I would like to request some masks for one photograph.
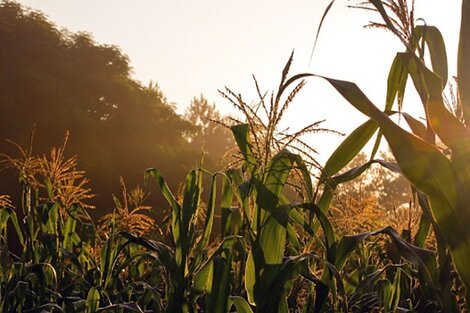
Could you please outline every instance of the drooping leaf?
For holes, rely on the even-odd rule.
[[[445,144],[452,148],[458,145],[462,145],[462,141],[468,141],[468,132],[455,116],[454,116],[446,109],[442,95],[442,83],[440,78],[426,67],[424,63],[416,57],[410,57],[409,64],[409,72],[415,83],[422,80],[419,84],[420,85],[424,84],[425,91],[427,95],[426,107],[426,111],[428,115],[428,123],[432,124],[433,129]]]
[[[447,82],[448,78],[448,66],[446,50],[445,43],[441,33],[438,28],[434,26],[424,25],[420,25],[415,27],[414,34],[416,40],[419,40],[419,38],[423,38],[429,50],[433,71],[435,73],[440,77],[441,81],[441,91],[445,86]]]
[[[253,312],[250,306],[247,301],[243,298],[238,296],[232,296],[231,295],[230,300],[235,308],[237,313],[253,313]]]

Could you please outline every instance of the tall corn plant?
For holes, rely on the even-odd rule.
[[[228,89],[222,94],[245,115],[246,122],[230,127],[241,154],[243,163],[235,170],[227,172],[233,188],[234,197],[243,213],[243,225],[247,230],[246,237],[249,248],[245,269],[244,282],[248,302],[255,307],[257,312],[288,312],[289,308],[287,299],[292,289],[294,281],[302,275],[311,285],[318,295],[315,311],[319,312],[322,302],[326,301],[328,294],[328,282],[324,282],[313,274],[308,264],[315,263],[319,267],[336,274],[331,276],[332,280],[337,279],[338,285],[342,284],[334,265],[334,253],[335,235],[329,220],[314,202],[314,198],[310,167],[319,167],[313,157],[314,149],[307,147],[301,139],[302,134],[319,131],[330,131],[317,127],[321,122],[314,123],[291,135],[278,131],[279,122],[296,95],[306,83],[302,80],[294,86],[297,77],[289,78],[288,73],[293,58],[292,54],[282,73],[280,85],[276,93],[272,93],[269,98],[262,94],[256,81],[256,85],[260,99],[259,105],[249,106],[237,95]],[[307,233],[308,241],[316,242],[320,249],[315,253],[311,251],[305,253],[298,236],[302,230]],[[300,193],[302,203],[291,203],[286,195],[288,187],[293,187]],[[314,231],[312,222],[314,217],[318,218],[324,234],[321,239]],[[292,84],[292,90],[285,96]]]
[[[326,213],[333,191],[332,186],[352,179],[365,170],[364,168],[330,178],[338,166],[331,165],[333,161],[322,170],[322,177],[328,177],[329,186],[323,189],[323,195],[318,198],[319,191],[314,193],[310,173],[305,162],[300,155],[290,152],[292,140],[285,142],[276,140],[276,127],[287,106],[281,104],[282,94],[298,80],[309,75],[303,74],[287,77],[292,59],[292,55],[282,74],[281,83],[277,93],[272,95],[269,104],[264,103],[264,98],[260,93],[261,102],[260,106],[253,108],[247,106],[240,97],[231,92],[235,99],[232,103],[242,111],[248,120],[248,124],[237,124],[231,128],[242,156],[243,163],[235,170],[228,171],[227,175],[232,185],[234,196],[243,213],[243,225],[248,230],[246,235],[249,251],[245,268],[244,281],[248,302],[260,312],[287,312],[289,308],[287,300],[295,281],[299,282],[300,277],[309,283],[306,310],[321,312],[328,309],[348,312],[348,300],[339,270],[343,268],[349,257],[359,244],[371,236],[382,234],[388,235],[396,248],[406,260],[417,266],[425,276],[426,270],[425,260],[430,259],[431,252],[411,245],[400,238],[393,229],[388,228],[356,236],[345,237],[338,241]],[[293,175],[301,179],[303,203],[290,203],[285,193]],[[385,307],[396,308],[398,304],[399,292],[396,286],[400,284],[400,271],[397,271],[396,282],[382,286],[387,298]],[[336,154],[342,158],[350,156],[344,153],[357,141],[358,134],[353,134],[344,141]],[[267,112],[267,124],[263,123],[257,112],[259,108]],[[299,87],[294,87],[294,93],[287,97],[289,104]],[[299,239],[300,232],[307,233],[306,240]],[[385,270],[382,270],[375,276],[377,280]],[[298,132],[293,137],[297,140],[302,132]],[[304,245],[315,249],[302,248],[301,240]],[[358,287],[356,295],[363,291]],[[372,134],[378,127],[374,125]],[[304,86],[302,82],[295,86]],[[224,221],[224,209],[221,215]]]
[[[351,104],[371,119],[358,128],[350,135],[351,141],[340,146],[325,166],[324,182],[343,167],[372,137],[376,130],[380,129],[374,152],[383,134],[389,145],[401,170],[417,190],[425,194],[427,198],[422,199],[423,216],[427,219],[423,233],[427,233],[430,223],[434,226],[435,232],[443,237],[445,248],[440,252],[441,274],[449,268],[441,264],[446,263],[445,249],[449,250],[455,267],[466,288],[466,303],[470,304],[470,230],[467,225],[470,220],[469,194],[470,170],[470,137],[467,123],[470,115],[470,62],[468,58],[470,51],[470,1],[462,0],[462,14],[458,54],[457,99],[461,99],[456,110],[447,106],[443,93],[448,74],[446,50],[442,35],[436,27],[426,25],[414,26],[412,14],[403,8],[407,1],[371,0],[361,4],[380,13],[384,22],[373,25],[386,28],[398,36],[405,45],[406,51],[398,53],[393,62],[388,79],[388,84],[385,111],[379,110],[354,83],[328,78],[324,78]],[[398,95],[400,111],[406,86],[406,81],[410,77],[419,95],[426,114],[426,124],[422,123],[408,114],[402,113],[411,129],[411,133],[400,127],[388,117]],[[424,52],[429,52],[431,64],[425,64]],[[314,74],[300,74],[300,78]]]

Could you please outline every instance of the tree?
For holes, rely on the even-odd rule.
[[[123,176],[131,186],[141,182],[143,171],[149,167],[161,168],[170,178],[169,183],[175,185],[183,177],[185,169],[194,164],[199,157],[198,152],[192,151],[183,135],[195,129],[190,123],[177,114],[156,83],[145,86],[132,79],[129,59],[118,47],[96,43],[90,34],[60,31],[41,13],[23,8],[19,3],[4,0],[0,4],[0,103],[0,151],[9,154],[15,154],[14,148],[3,139],[7,138],[22,145],[28,142],[32,127],[36,128],[35,152],[39,154],[46,153],[53,146],[59,145],[66,131],[71,131],[67,152],[78,153],[78,166],[86,170],[94,192],[99,195],[95,200],[97,207],[112,207],[111,193],[119,187],[119,177]],[[4,192],[15,193],[10,182],[13,178],[6,173],[0,181],[0,187]]]
[[[190,105],[187,109],[184,115],[185,119],[197,127],[196,131],[186,134],[191,147],[195,150],[200,150],[209,155],[210,158],[215,161],[221,161],[221,160],[229,149],[234,147],[234,141],[230,132],[225,126],[220,123],[223,119],[220,113],[217,109],[215,103],[211,104],[208,101],[202,94],[198,97],[200,98],[194,97]]]

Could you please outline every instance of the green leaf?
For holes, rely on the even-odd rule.
[[[9,220],[11,221],[21,244],[24,248],[25,244],[23,234],[19,225],[19,224],[16,212],[13,209],[9,208],[1,208],[0,211],[0,231],[6,229],[8,221]]]
[[[394,101],[397,97],[398,106],[398,110],[401,111],[403,103],[404,96],[408,75],[407,64],[403,62],[403,53],[398,53],[395,58],[390,69],[387,82],[387,94],[386,98],[385,111],[388,111],[392,109]]]
[[[247,293],[249,302],[253,304],[261,303],[269,291],[269,286],[275,278],[282,264],[282,260],[284,255],[285,242],[286,238],[286,225],[282,225],[270,214],[260,231],[252,249],[249,254],[246,264],[245,275],[245,286]]]
[[[150,178],[153,178],[160,188],[164,197],[171,206],[174,211],[180,211],[181,209],[173,194],[172,194],[161,173],[161,172],[153,168],[152,168],[145,170],[144,181],[147,183]]]
[[[387,304],[387,306],[388,310],[392,312],[396,312],[400,301],[401,289],[401,270],[399,267],[396,272],[393,284],[391,287],[391,295]]]
[[[227,308],[230,291],[230,280],[231,276],[230,272],[231,268],[231,258],[226,259],[219,256],[216,256],[213,260],[213,272],[210,291],[206,302],[207,304],[206,308],[207,312],[221,313],[225,313]]]
[[[184,235],[188,236],[189,225],[192,219],[194,214],[199,206],[202,188],[202,176],[200,170],[192,170],[186,177],[185,187],[183,193],[183,197],[182,214],[181,216],[183,229],[182,230]]]
[[[243,298],[238,296],[232,296],[231,295],[230,300],[233,306],[235,306],[236,312],[239,313],[253,313],[253,312],[250,306],[247,301]]]
[[[232,184],[230,179],[230,175],[226,174],[228,175],[223,175],[222,182],[222,188],[221,211],[221,232],[223,238],[230,235],[238,234],[238,229],[236,229],[236,222],[232,221],[235,219],[233,217],[234,213],[232,209],[233,193]],[[241,223],[241,216],[240,221]]]
[[[269,285],[269,290],[263,299],[257,303],[257,312],[287,312],[285,306],[286,299],[292,286],[288,281],[292,282],[296,278],[297,278],[300,272],[302,263],[304,263],[313,258],[313,254],[304,254],[294,257],[288,257],[283,264],[272,283]]]
[[[40,223],[41,229],[45,234],[56,235],[58,234],[57,224],[59,215],[59,207],[57,203],[47,203],[37,207],[38,215]]]
[[[174,256],[174,253],[171,248],[161,242],[145,238],[146,237],[139,237],[127,232],[122,232],[118,234],[128,240],[128,241],[141,246],[151,251],[156,252],[159,261],[169,272],[173,274],[177,269],[177,267]]]
[[[420,38],[424,39],[429,50],[433,71],[435,73],[440,77],[441,81],[441,92],[447,83],[448,77],[447,57],[445,43],[441,33],[440,33],[439,29],[434,26],[420,25],[415,27],[414,33],[415,31],[416,41]]]
[[[377,120],[383,132],[402,171],[412,184],[429,196],[433,216],[451,248],[453,258],[457,269],[465,285],[470,287],[470,260],[467,256],[470,251],[470,234],[464,220],[468,220],[468,211],[463,203],[468,203],[468,201],[458,201],[463,198],[468,197],[468,192],[460,189],[459,181],[454,173],[454,167],[446,157],[434,146],[403,130],[389,119],[384,113],[380,112],[354,84],[335,80],[329,80],[342,95],[361,112]],[[455,167],[460,179],[468,178],[465,166],[460,169]]]
[[[269,287],[275,278],[281,266],[284,255],[286,236],[286,231],[289,215],[289,207],[278,206],[284,201],[281,201],[282,192],[288,176],[298,158],[287,150],[283,150],[275,155],[269,163],[263,180],[261,181],[255,177],[253,179],[256,192],[256,197],[258,224],[258,232],[252,250],[250,251],[246,265],[246,278],[245,285],[250,303],[261,303],[265,297]]]
[[[361,175],[375,162],[371,161],[370,161],[360,166],[355,167],[341,174],[335,176],[331,179],[334,184],[335,185],[336,185],[350,181],[355,179]]]
[[[144,178],[147,183],[149,178],[153,178],[160,188],[163,195],[172,208],[172,236],[176,247],[175,251],[176,257],[176,262],[180,268],[185,266],[186,253],[182,251],[187,251],[187,244],[184,243],[184,237],[187,236],[183,223],[182,212],[183,210],[174,197],[160,172],[155,169],[147,169]],[[191,184],[194,180],[195,172],[193,171],[187,176],[186,184]],[[188,206],[189,199],[187,197],[190,195],[186,195],[186,206]],[[187,186],[184,193],[188,193],[189,186]]]
[[[63,235],[64,237],[62,245],[64,249],[68,250],[69,251],[73,251],[73,243],[77,244],[79,243],[75,242],[77,237],[79,238],[77,233],[75,232],[77,223],[77,219],[76,214],[72,213],[72,209],[67,218],[65,227],[63,231]]]
[[[97,311],[99,307],[100,299],[100,295],[99,291],[95,288],[94,287],[90,289],[87,295],[86,302],[86,308],[85,312],[88,313],[90,313],[97,312]]]
[[[264,177],[262,182],[255,178],[255,187],[257,190],[257,195],[256,200],[258,205],[262,210],[260,216],[260,225],[264,223],[268,211],[278,206],[280,196],[295,161],[295,155],[286,150],[283,150],[276,154],[269,163]]]
[[[291,224],[288,224],[287,227],[287,231],[288,241],[291,247],[295,250],[295,254],[297,254],[302,250],[302,246],[298,238],[298,234],[296,230],[296,229],[293,228]]]
[[[410,115],[406,113],[402,113],[413,134],[424,140],[426,140],[426,126],[422,123]]]
[[[213,221],[215,208],[216,194],[216,175],[213,175],[211,179],[209,198],[207,205],[207,210],[204,229],[201,237],[198,244],[198,250],[201,251],[206,248],[208,244],[212,230]]]
[[[239,149],[244,157],[245,163],[252,174],[254,173],[257,166],[256,158],[254,156],[250,139],[249,127],[248,124],[240,124],[231,127],[232,132],[237,143]]]
[[[327,256],[327,261],[334,264],[335,254],[335,244],[336,242],[334,230],[327,216],[320,207],[312,203],[302,203],[298,204],[293,204],[289,206],[292,208],[299,208],[310,211],[317,217],[322,228],[324,234],[324,238]]]
[[[320,207],[323,212],[327,212],[329,208],[332,201],[334,192],[337,186],[334,184],[332,180],[328,180],[326,184],[324,185],[324,189],[320,198],[317,205]]]
[[[431,210],[430,205],[428,199],[426,195],[416,190],[419,205],[423,211],[421,216],[420,221],[419,227],[414,239],[414,243],[416,246],[423,247],[429,232],[432,221],[433,222]]]
[[[203,294],[207,292],[209,288],[212,288],[209,286],[209,280],[213,275],[213,263],[212,258],[210,261],[205,263],[198,272],[195,273],[193,280],[193,292],[196,294]]]
[[[249,196],[251,188],[251,183],[244,181],[240,170],[229,170],[224,173],[228,176],[231,186],[232,184],[232,191],[239,203],[243,210],[243,217],[244,221],[248,221],[248,224],[253,225],[252,217],[250,210],[250,200]],[[252,231],[251,227],[249,230]]]
[[[447,110],[442,95],[442,83],[440,78],[426,67],[424,63],[416,57],[412,56],[409,61],[409,72],[415,83],[415,86],[424,84],[425,89],[422,93],[426,93],[425,109],[428,115],[428,122],[436,133],[446,145],[452,148],[458,147],[464,145],[470,145],[468,137],[469,133],[465,127],[460,122],[452,113]]]
[[[206,292],[210,292],[210,287],[208,287],[208,280],[211,276],[213,272],[213,259],[223,254],[226,256],[230,255],[233,248],[236,243],[241,244],[244,250],[244,244],[243,237],[239,236],[227,236],[220,244],[217,248],[212,254],[197,270],[194,275],[194,287],[197,292],[201,293]]]
[[[324,166],[322,176],[323,178],[332,176],[341,170],[345,166],[360,152],[370,139],[376,131],[378,127],[377,123],[373,120],[369,120],[354,130],[340,145],[333,153],[329,158]]]
[[[114,239],[114,236],[111,236],[105,243],[101,250],[100,258],[101,282],[103,287],[107,286],[112,273],[112,268],[113,262],[117,255],[117,243]]]

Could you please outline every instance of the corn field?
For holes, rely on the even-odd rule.
[[[144,172],[144,186],[129,191],[121,178],[121,196],[114,196],[115,211],[94,222],[88,212],[94,208],[87,204],[93,195],[83,171],[77,169],[77,158],[65,158],[66,139],[61,147],[52,149],[50,155],[35,156],[31,147],[17,146],[18,156],[3,155],[3,166],[15,168],[23,194],[18,204],[4,194],[0,198],[0,312],[236,312],[240,313],[335,312],[468,312],[470,300],[470,138],[466,123],[470,116],[470,1],[463,0],[457,70],[452,100],[443,96],[449,80],[445,41],[435,26],[414,24],[413,5],[401,0],[368,0],[356,6],[374,11],[381,20],[371,25],[393,32],[403,44],[404,52],[397,53],[389,72],[385,107],[380,111],[354,83],[310,73],[289,74],[293,54],[283,70],[278,90],[269,99],[259,91],[260,104],[250,106],[228,88],[220,93],[242,113],[243,118],[222,122],[230,129],[237,144],[225,169],[214,173],[207,171],[202,164],[189,172],[180,190],[170,190],[161,172],[152,168]],[[363,232],[347,233],[333,217],[332,202],[337,187],[362,175],[374,163],[406,177],[410,183],[417,204],[412,231],[405,227],[399,231],[390,226]],[[302,141],[301,134],[324,130],[315,122],[294,134],[279,133],[277,127],[284,113],[308,79],[325,79],[354,107],[370,118],[345,138],[322,167],[314,160],[312,150]],[[426,114],[425,121],[407,114],[403,96],[406,88],[415,87]],[[343,170],[371,139],[375,143],[369,161],[348,171]],[[389,144],[396,162],[387,162],[375,158],[382,139]],[[161,194],[168,204],[166,208],[153,208],[145,202],[148,192]],[[405,130],[390,118],[399,114],[412,132]],[[161,209],[164,218],[157,221],[147,213]]]

